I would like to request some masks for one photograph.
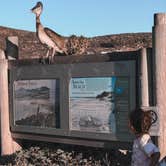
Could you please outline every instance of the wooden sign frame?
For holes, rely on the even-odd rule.
[[[71,78],[84,77],[109,77],[113,76],[120,77],[127,77],[129,80],[129,93],[130,98],[129,101],[130,103],[129,110],[135,109],[136,101],[135,95],[136,91],[136,62],[133,60],[129,60],[127,61],[115,61],[111,62],[91,63],[67,64],[45,65],[19,66],[11,67],[10,72],[10,119],[11,129],[14,137],[20,137],[24,133],[34,135],[39,135],[55,137],[71,138],[104,141],[127,141],[127,142],[132,140],[132,135],[128,132],[126,133],[127,130],[122,130],[121,132],[114,134],[85,132],[75,131],[70,130],[69,123],[69,92],[69,82]],[[14,102],[15,100],[14,95],[14,91],[13,82],[20,80],[40,80],[42,79],[59,79],[60,81],[60,128],[44,128],[32,126],[27,126],[15,125],[14,116]]]

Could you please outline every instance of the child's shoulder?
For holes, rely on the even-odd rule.
[[[139,141],[140,139],[140,144],[143,146],[148,143],[151,139],[150,135],[148,134],[142,134],[144,135],[140,136]]]
[[[158,152],[159,152],[159,150],[157,146],[153,143],[149,134],[145,134],[140,137],[139,145],[141,149],[142,150],[149,156],[151,156],[153,153]]]

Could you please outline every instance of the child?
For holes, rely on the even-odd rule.
[[[135,135],[136,137],[133,144],[133,148],[132,161],[131,166],[157,166],[160,157],[160,153],[156,145],[154,145],[148,132],[152,124],[152,122],[151,111],[144,111],[141,109],[137,109],[133,111],[132,111],[129,116],[129,125],[131,130]]]

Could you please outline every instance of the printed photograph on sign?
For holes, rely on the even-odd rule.
[[[14,115],[15,125],[33,126],[44,127],[48,127],[59,128],[59,113],[60,109],[59,98],[59,80],[21,80],[19,81],[15,81],[14,84]]]
[[[115,133],[116,131],[116,126],[114,110],[115,109],[114,96],[116,77],[90,77],[86,78],[71,78],[69,87],[70,93],[70,97],[69,101],[70,105],[70,129],[73,130],[102,133]]]

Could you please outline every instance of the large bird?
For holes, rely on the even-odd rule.
[[[65,37],[60,35],[52,30],[48,28],[44,28],[40,21],[40,16],[43,10],[43,5],[41,2],[37,2],[37,3],[31,10],[36,16],[36,30],[37,36],[40,42],[48,47],[48,52],[47,50],[46,58],[49,58],[49,53],[52,48],[51,60],[53,60],[55,53],[58,53],[67,55],[80,54],[78,55],[85,53],[85,51],[88,46],[88,39],[82,36],[80,37],[73,35],[69,37]]]
[[[54,57],[55,53],[66,53],[65,45],[66,39],[67,38],[63,37],[55,32],[48,28],[44,28],[40,21],[40,16],[42,12],[43,8],[43,6],[41,2],[37,2],[37,3],[31,10],[36,16],[36,33],[38,38],[40,42],[48,47],[48,52],[47,50],[46,58],[50,57],[49,56],[49,53],[52,48],[51,60]]]

